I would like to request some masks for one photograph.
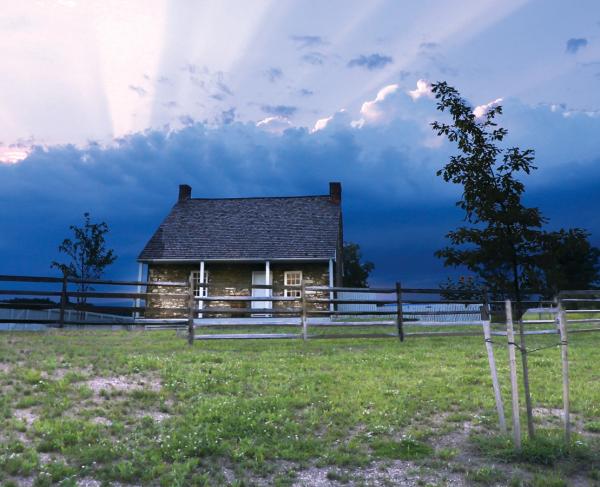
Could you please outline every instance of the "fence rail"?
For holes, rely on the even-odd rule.
[[[188,341],[221,338],[311,338],[394,337],[402,340],[406,337],[475,336],[483,334],[482,326],[485,322],[505,324],[504,301],[474,298],[474,293],[425,288],[404,288],[398,283],[395,287],[363,288],[316,286],[303,283],[299,286],[253,285],[247,295],[223,295],[214,284],[185,281],[85,280],[60,277],[0,275],[0,324],[43,324],[51,327],[106,326],[142,327],[147,330],[166,329],[187,330]],[[547,334],[558,333],[556,325],[558,310],[563,308],[570,330],[576,333],[600,330],[600,307],[593,304],[600,301],[600,290],[561,292],[554,301],[522,300],[522,306],[536,306],[519,318],[528,327],[527,334]],[[265,295],[252,295],[252,290],[261,290]],[[325,330],[336,330],[340,333],[324,333]],[[220,328],[228,333],[215,333]]]

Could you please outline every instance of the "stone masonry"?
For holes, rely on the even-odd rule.
[[[206,263],[205,268],[209,276],[209,285],[208,296],[251,296],[252,276],[252,271],[265,271],[264,263],[249,264],[217,263]],[[187,288],[152,286],[148,291],[153,295],[148,300],[147,318],[171,318],[187,316],[188,301],[187,296],[171,296],[165,295],[177,293],[186,294]],[[307,286],[325,286],[329,284],[328,263],[282,263],[272,262],[270,266],[273,280],[273,296],[284,296],[284,271],[302,271],[303,279]],[[149,281],[188,282],[191,272],[199,270],[199,264],[160,264],[150,263],[148,271]],[[204,304],[204,308],[217,307],[250,308],[250,302],[244,301],[217,301]],[[301,307],[301,302],[273,302],[273,309],[281,308]],[[323,298],[327,297],[326,293],[314,292],[308,296],[318,298]],[[327,309],[327,305],[315,304],[312,309]],[[172,310],[163,308],[177,308]],[[235,315],[239,317],[244,315]]]

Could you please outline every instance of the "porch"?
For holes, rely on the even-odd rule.
[[[263,317],[281,313],[297,314],[300,307],[300,298],[303,283],[308,286],[325,286],[332,287],[336,284],[334,260],[297,260],[280,260],[246,261],[149,262],[139,264],[139,280],[170,282],[191,282],[197,299],[196,307],[198,311],[197,318],[210,317]],[[154,295],[148,301],[147,316],[152,317],[163,317],[159,309],[164,308],[188,308],[184,298],[165,295],[164,291],[158,286],[150,290]],[[333,306],[314,304],[312,308],[333,310]],[[322,298],[333,297],[325,294]]]

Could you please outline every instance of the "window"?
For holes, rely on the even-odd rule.
[[[284,286],[296,286],[300,288],[302,281],[302,271],[285,271],[284,274]],[[284,296],[289,297],[301,297],[301,289],[284,289]]]
[[[192,271],[192,277],[194,285],[194,293],[196,297],[208,297],[208,287],[199,287],[200,281],[200,271]],[[208,271],[204,271],[204,284],[209,284],[209,275]]]

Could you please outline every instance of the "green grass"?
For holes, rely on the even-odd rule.
[[[196,342],[192,348],[171,332],[72,332],[39,334],[19,333],[0,335],[0,485],[25,477],[35,480],[35,485],[73,484],[76,478],[89,477],[106,482],[175,485],[223,485],[234,477],[240,485],[261,477],[276,485],[293,485],[297,472],[310,467],[325,469],[331,481],[348,482],[349,472],[376,462],[411,461],[419,468],[427,468],[427,462],[452,463],[459,472],[460,451],[467,446],[484,459],[544,468],[559,468],[577,465],[597,476],[598,445],[592,439],[578,438],[568,449],[561,442],[559,432],[550,431],[516,454],[509,440],[496,435],[496,417],[485,349],[480,338],[463,337],[396,340],[232,341]],[[600,396],[598,364],[599,335],[573,335],[570,340],[572,407],[592,433],[600,422]],[[559,349],[550,349],[530,356],[532,397],[537,407],[558,408],[562,405]],[[465,421],[477,426],[478,433],[468,445],[438,447],[438,439],[461,428]],[[500,471],[482,466],[463,469],[467,481],[483,485],[507,480]],[[497,346],[497,359],[508,415],[510,419],[508,375],[505,347]],[[529,345],[552,343],[555,337],[536,337]],[[115,390],[101,380],[120,380]]]

